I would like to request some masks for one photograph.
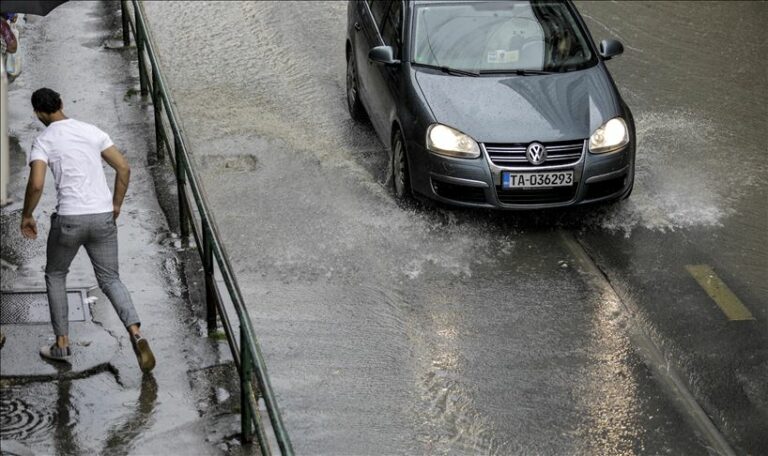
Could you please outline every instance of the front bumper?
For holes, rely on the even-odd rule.
[[[435,200],[457,206],[514,210],[539,209],[574,206],[618,199],[628,194],[631,190],[634,178],[634,142],[619,150],[605,154],[592,154],[588,152],[585,140],[579,161],[565,165],[544,165],[533,167],[516,167],[498,166],[491,161],[485,146],[481,144],[481,156],[476,159],[455,159],[434,154],[415,143],[409,144],[413,148],[421,148],[412,155],[413,187],[417,192]],[[501,186],[502,173],[507,171],[524,172],[564,171],[573,170],[574,186],[552,188],[504,190]]]

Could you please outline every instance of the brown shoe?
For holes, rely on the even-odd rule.
[[[136,354],[139,366],[143,373],[149,373],[155,366],[156,362],[147,340],[139,335],[137,334],[131,337],[131,340],[135,354]]]

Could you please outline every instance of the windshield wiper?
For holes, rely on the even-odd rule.
[[[477,77],[480,73],[470,71],[453,68],[445,66],[441,66],[426,64],[415,62],[410,62],[414,65],[420,66],[433,69],[439,70],[445,73],[454,75],[467,76]]]
[[[534,70],[516,69],[500,69],[496,70],[480,70],[478,74],[511,74],[520,76],[535,75],[541,75],[552,74],[557,73],[550,71]]]

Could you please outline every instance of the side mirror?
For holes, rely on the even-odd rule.
[[[372,48],[369,52],[368,57],[370,61],[382,64],[389,65],[396,65],[400,63],[400,61],[393,58],[393,50],[391,46],[377,46]]]
[[[609,39],[607,40],[602,40],[599,47],[599,52],[604,60],[608,60],[615,56],[622,54],[624,49],[622,43],[616,40]]]

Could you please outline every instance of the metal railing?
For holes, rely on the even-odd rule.
[[[283,423],[267,374],[266,365],[241,293],[204,192],[201,181],[192,163],[174,106],[166,89],[167,85],[160,71],[156,50],[146,25],[145,16],[141,3],[137,0],[121,0],[123,42],[126,47],[130,45],[130,31],[133,35],[137,50],[141,96],[151,95],[154,111],[157,152],[157,160],[165,160],[165,151],[173,151],[171,163],[175,171],[178,194],[179,227],[182,239],[188,239],[190,232],[194,237],[200,254],[205,277],[207,322],[209,333],[216,330],[219,316],[240,377],[241,401],[241,428],[243,441],[251,442],[255,433],[262,455],[272,454],[265,426],[260,416],[258,392],[264,402],[273,434],[282,455],[293,456],[293,449]],[[225,284],[231,304],[235,310],[239,321],[239,338],[235,333],[216,280],[216,271]],[[193,195],[194,205],[190,204],[189,192]]]
[[[9,202],[8,197],[7,189],[10,176],[10,162],[9,141],[7,125],[7,94],[8,82],[4,62],[4,58],[0,55],[0,151],[0,208]]]

